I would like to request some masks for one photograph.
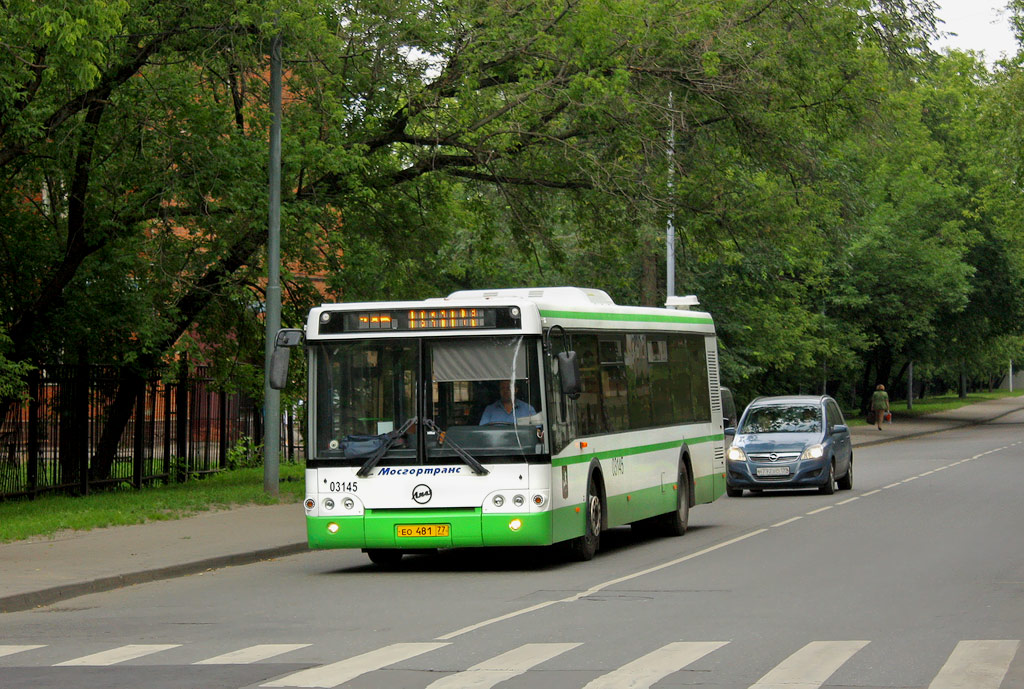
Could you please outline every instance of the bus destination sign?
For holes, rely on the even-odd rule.
[[[505,307],[416,308],[360,311],[325,311],[320,314],[320,334],[329,334],[383,331],[402,332],[497,329],[521,329],[521,316],[519,307]]]

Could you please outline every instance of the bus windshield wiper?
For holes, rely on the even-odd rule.
[[[394,444],[399,438],[403,437],[412,425],[417,421],[417,417],[413,417],[408,420],[398,429],[387,433],[386,438],[380,447],[369,457],[356,474],[359,478],[365,478],[369,476],[369,472],[376,466],[386,453]]]
[[[448,439],[445,431],[441,430],[432,419],[426,419],[422,422],[425,428],[435,431],[438,435],[438,448],[443,446],[451,448],[477,475],[485,475],[490,474],[488,470],[466,450],[453,441]]]

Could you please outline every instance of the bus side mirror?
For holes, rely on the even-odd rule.
[[[562,351],[557,354],[558,367],[561,383],[561,392],[571,398],[575,399],[581,393],[581,377],[579,361],[575,351]]]
[[[275,338],[274,350],[271,355],[268,377],[268,381],[271,388],[277,390],[283,389],[287,384],[290,349],[301,344],[303,337],[302,329],[280,329]]]

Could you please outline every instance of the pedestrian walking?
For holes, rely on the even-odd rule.
[[[882,423],[886,415],[890,411],[889,406],[889,398],[887,393],[883,384],[878,384],[875,391],[872,396],[871,401],[871,407],[878,430],[882,430]]]

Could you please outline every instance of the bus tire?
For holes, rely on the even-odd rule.
[[[685,462],[680,462],[678,479],[677,500],[677,509],[671,513],[663,515],[661,523],[662,529],[667,536],[681,536],[685,534],[688,527],[688,521],[690,501],[690,486],[689,475]]]
[[[381,567],[388,568],[397,566],[400,562],[404,554],[401,550],[391,549],[367,549],[365,551],[371,562]]]
[[[591,471],[587,489],[585,503],[585,527],[583,535],[570,541],[570,551],[575,560],[582,561],[590,561],[599,549],[604,509],[599,478],[596,471]]]

